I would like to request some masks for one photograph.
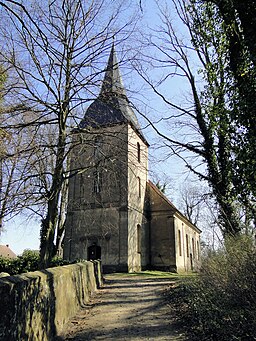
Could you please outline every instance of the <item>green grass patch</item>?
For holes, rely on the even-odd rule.
[[[195,273],[179,273],[181,274],[171,272],[157,271],[153,271],[147,270],[145,271],[129,273],[113,273],[113,275],[120,277],[145,277],[164,278],[169,278],[177,280],[189,278],[193,278],[197,276],[197,274]]]
[[[151,271],[147,270],[147,271],[138,272],[137,274],[141,276],[148,276],[169,278],[179,279],[182,278],[190,278],[196,276],[196,273],[175,273],[171,272],[157,271]]]

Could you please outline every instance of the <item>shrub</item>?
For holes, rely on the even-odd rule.
[[[27,272],[30,271],[34,271],[38,269],[39,256],[39,252],[38,251],[28,250],[24,250],[22,256],[18,256],[17,258],[11,258],[13,259],[8,258],[0,257],[0,272],[6,272],[10,274],[10,275],[14,275]]]
[[[9,274],[11,275],[15,273],[15,270],[13,273],[14,267],[14,259],[6,258],[1,256],[0,259],[0,272],[4,272]]]
[[[50,267],[55,267],[69,264],[72,262],[63,259],[62,257],[56,256],[52,258],[51,262]]]
[[[12,275],[29,272],[31,271],[35,271],[39,269],[39,251],[26,249],[28,250],[24,250],[23,254],[22,255],[12,259],[8,258],[0,257],[0,272],[6,272]],[[63,265],[70,264],[70,262],[64,260],[60,257],[54,256],[51,262],[51,263],[50,267],[54,267]]]
[[[20,265],[22,272],[25,272],[34,271],[38,270],[39,260],[39,251],[26,249],[25,251],[24,249],[22,256],[19,257]]]
[[[249,237],[243,236],[239,238],[229,239],[225,241],[225,248],[207,257],[203,262],[201,271],[197,279],[181,284],[171,295],[172,301],[180,306],[177,311],[183,324],[188,326],[189,340],[220,340],[224,341],[241,340],[256,340],[256,326],[255,322],[256,310],[256,251],[252,241]]]

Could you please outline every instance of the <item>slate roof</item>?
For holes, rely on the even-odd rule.
[[[107,66],[105,75],[99,96],[88,108],[82,120],[79,125],[79,129],[90,127],[94,128],[129,122],[137,131],[140,131],[140,127],[137,118],[130,105],[123,84],[117,59],[114,46],[113,44]]]
[[[0,245],[0,256],[8,258],[16,258],[16,254],[9,248],[9,245]]]

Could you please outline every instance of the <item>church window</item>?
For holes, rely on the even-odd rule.
[[[182,256],[182,252],[181,237],[181,232],[182,231],[178,230],[178,243],[179,251],[179,255]]]
[[[97,171],[94,172],[94,193],[100,193],[102,190],[102,173],[97,170]]]
[[[200,255],[199,242],[198,240],[197,243],[197,257],[199,261]]]
[[[140,177],[136,178],[138,179],[138,195],[140,199],[141,197],[141,181]]]
[[[186,249],[187,257],[189,257],[189,243],[188,236],[186,233]]]
[[[94,156],[96,159],[100,157],[101,153],[103,138],[102,140],[102,136],[96,136],[94,140],[94,146],[93,144],[94,150]]]
[[[195,247],[194,238],[192,238],[192,246],[193,258],[195,258]]]
[[[137,159],[139,163],[141,160],[141,151],[140,144],[141,143],[137,142]]]
[[[137,228],[137,253],[141,253],[141,227],[138,223]]]

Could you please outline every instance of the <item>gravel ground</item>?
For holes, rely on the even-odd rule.
[[[67,327],[65,336],[61,340],[71,340],[75,341],[90,340],[121,340],[125,341],[132,340],[136,341],[139,340],[173,340],[178,341],[185,340],[184,335],[180,332],[175,324],[175,319],[171,314],[171,307],[165,302],[164,293],[167,288],[175,284],[174,280],[170,278],[143,275],[139,276],[135,276],[120,274],[105,275],[105,282],[104,287],[97,292],[90,303],[86,306],[72,319]]]

